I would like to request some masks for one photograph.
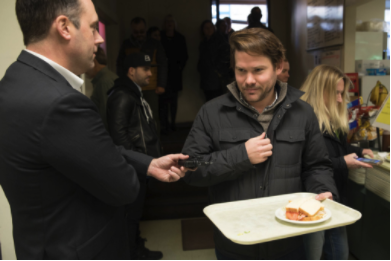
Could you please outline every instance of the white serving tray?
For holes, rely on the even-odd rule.
[[[290,202],[288,201],[298,197],[308,197],[317,195],[312,193],[294,193],[270,197],[231,202],[211,205],[203,209],[204,213],[227,238],[236,243],[244,245],[249,245],[271,241],[300,235],[352,224],[361,218],[361,213],[351,208],[331,200],[326,200],[322,202],[332,213],[331,218],[323,222],[311,225],[299,225],[286,222],[279,220],[275,215],[276,209],[284,207]]]

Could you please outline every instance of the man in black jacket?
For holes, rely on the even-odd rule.
[[[142,87],[145,100],[148,101],[158,126],[158,131],[160,126],[158,103],[159,96],[165,92],[167,81],[167,75],[168,71],[166,54],[162,45],[159,41],[147,36],[146,20],[141,17],[136,17],[131,20],[130,26],[131,28],[131,36],[123,42],[120,49],[117,59],[117,74],[119,77],[127,75],[127,71],[124,67],[124,59],[130,54],[137,52],[142,52],[148,54],[151,58],[151,63],[157,66],[151,67],[152,75],[148,85]]]
[[[109,132],[112,137],[115,144],[124,146],[127,149],[133,150],[154,157],[159,157],[161,153],[159,141],[156,128],[156,123],[153,118],[152,112],[148,103],[143,99],[142,87],[148,85],[151,77],[151,59],[149,55],[142,53],[132,53],[124,60],[124,66],[127,70],[127,75],[121,77],[114,82],[114,86],[108,93],[107,111]],[[162,259],[162,253],[158,251],[151,251],[144,247],[144,240],[140,236],[139,223],[142,216],[142,212],[146,194],[146,183],[144,179],[140,184],[140,191],[136,200],[131,204],[127,206],[127,217],[128,231],[130,246],[131,259]]]
[[[185,156],[173,155],[155,159],[149,156],[115,146],[105,129],[96,107],[93,102],[80,92],[80,87],[83,81],[77,76],[92,68],[97,46],[104,41],[97,31],[98,18],[91,0],[64,0],[60,1],[44,0],[16,0],[16,13],[23,35],[26,48],[9,68],[0,83],[0,117],[2,126],[0,130],[0,183],[10,204],[12,216],[13,235],[17,259],[129,259],[129,251],[123,206],[133,201],[137,196],[139,189],[139,180],[143,181],[147,175],[166,181],[174,181],[184,174],[177,167],[177,161]]]
[[[205,161],[211,161],[215,164],[200,168],[184,179],[187,183],[197,186],[209,186],[210,203],[220,203],[306,191],[319,194],[316,199],[337,197],[337,192],[332,175],[332,168],[316,117],[310,106],[299,99],[303,93],[277,80],[277,76],[282,70],[282,63],[284,56],[284,49],[277,37],[269,31],[261,28],[252,28],[233,33],[230,38],[232,67],[235,71],[236,81],[228,85],[228,93],[205,104],[198,113],[183,149],[183,153],[193,156],[203,156]],[[305,259],[301,236],[259,244],[246,246],[233,243],[215,227],[215,237],[216,255],[218,259]]]

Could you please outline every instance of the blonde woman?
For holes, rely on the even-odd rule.
[[[347,204],[347,194],[348,170],[361,167],[370,168],[373,166],[361,162],[355,159],[364,155],[373,156],[373,152],[369,149],[365,149],[354,147],[347,143],[347,134],[349,130],[347,110],[348,92],[351,82],[338,68],[327,65],[318,65],[310,74],[307,78],[301,89],[305,94],[300,98],[312,106],[318,119],[320,128],[322,132],[328,151],[331,162],[332,161],[334,173],[334,178],[340,197],[340,203]],[[307,257],[309,259],[321,259],[322,251],[326,260],[347,259],[349,253],[345,226],[320,232],[305,235],[304,239]]]

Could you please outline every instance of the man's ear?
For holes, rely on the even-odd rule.
[[[133,76],[135,71],[135,68],[131,67],[128,69],[128,74],[127,72],[128,76]]]
[[[282,73],[283,69],[283,60],[281,60],[278,64],[277,62],[276,69],[276,74],[279,75]]]
[[[65,15],[60,15],[55,19],[54,24],[55,29],[59,36],[64,39],[69,41],[71,38],[71,26],[72,24],[68,18],[69,17],[63,16]]]

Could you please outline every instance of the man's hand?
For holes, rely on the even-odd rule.
[[[178,154],[171,154],[166,156],[155,159],[153,159],[148,169],[147,174],[149,176],[151,176],[161,181],[166,182],[172,182],[176,181],[185,176],[185,174],[189,169],[182,167],[178,166],[178,160],[182,159],[183,160],[188,158],[188,155]]]
[[[252,164],[256,164],[261,163],[267,160],[267,158],[271,156],[272,154],[272,148],[273,148],[270,142],[270,139],[265,139],[266,132],[265,134],[265,132],[260,135],[260,136],[253,138],[249,139],[245,144],[246,149],[249,159]]]
[[[367,155],[371,157],[372,159],[374,156],[374,155],[371,149],[363,149],[362,153],[363,155]]]
[[[322,201],[326,199],[334,200],[333,199],[333,197],[331,192],[326,192],[319,194],[314,198],[317,200]]]
[[[356,169],[361,167],[368,168],[374,168],[369,164],[368,164],[361,162],[357,160],[358,156],[354,153],[344,156],[344,159],[346,163],[348,168],[351,169]]]
[[[158,86],[155,91],[157,95],[158,94],[159,95],[164,93],[165,92],[165,88],[161,87]]]

